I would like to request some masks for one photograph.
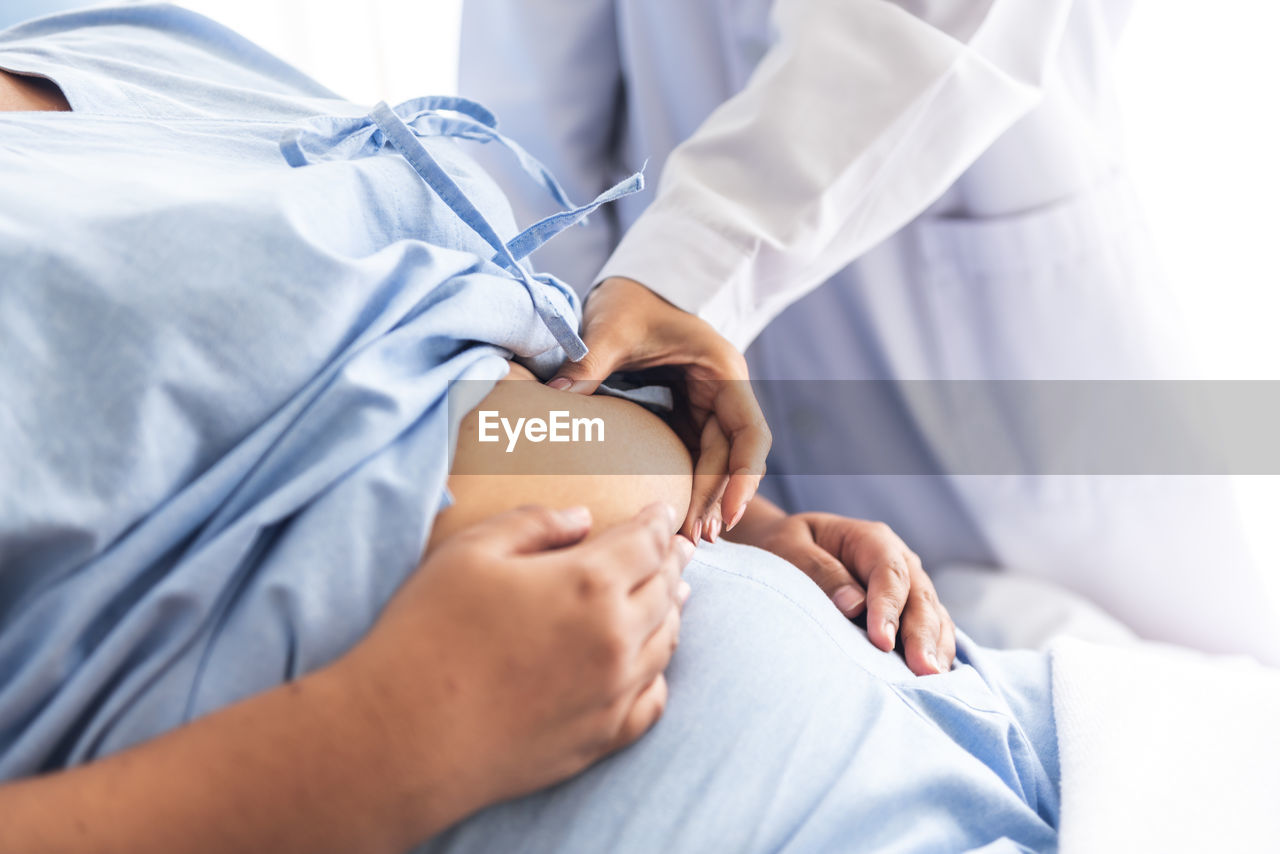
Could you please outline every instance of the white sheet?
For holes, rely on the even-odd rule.
[[[931,574],[941,600],[949,610],[954,620],[972,639],[985,646],[1002,649],[1045,649],[1054,637],[1065,636],[1102,643],[1127,644],[1137,642],[1133,631],[1086,599],[1054,583],[1028,575],[963,565],[950,565]]]
[[[1108,852],[1280,851],[1280,672],[1243,658],[1214,657],[1162,645],[1142,644],[1117,647],[1064,638],[1052,643],[1054,704],[1062,766],[1061,854],[1104,854]]]

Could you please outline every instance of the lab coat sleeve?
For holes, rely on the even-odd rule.
[[[615,0],[556,0],[547,3],[524,0],[465,0],[463,11],[458,90],[495,110],[501,125],[520,128],[518,141],[553,172],[575,202],[588,201],[623,177],[612,145],[620,115],[622,74],[615,28]],[[573,230],[572,240],[556,240],[537,251],[536,266],[576,286],[588,286],[617,243],[619,230],[614,214],[607,207],[593,214],[587,224]],[[559,210],[541,187],[529,182],[512,158],[494,145],[473,153],[509,194],[516,220],[524,226]]]
[[[1070,0],[989,0],[985,3],[884,2],[880,0],[778,0],[773,13],[777,39],[743,90],[716,110],[668,159],[655,201],[628,231],[595,281],[618,275],[639,281],[675,305],[701,316],[743,349],[775,315],[881,240],[900,229],[938,198],[999,135],[1035,105],[1071,6]]]

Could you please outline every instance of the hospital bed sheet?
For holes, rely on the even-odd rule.
[[[1280,672],[1242,657],[1213,657],[1165,645],[1108,646],[1063,638],[1052,645],[1054,707],[1062,771],[1061,853],[1066,854],[1107,854],[1111,852],[1273,852],[1280,843],[1280,790],[1275,781],[1280,765]]]

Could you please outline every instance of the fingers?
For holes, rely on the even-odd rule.
[[[909,668],[917,675],[928,675],[943,672],[950,662],[943,666],[939,649],[942,632],[942,624],[940,607],[931,587],[923,588],[913,588],[902,618],[902,634],[905,658]]]
[[[607,568],[613,578],[622,583],[628,591],[661,571],[664,560],[675,546],[672,534],[676,522],[675,511],[664,501],[648,506],[633,518],[606,531],[594,541],[582,547],[590,553],[583,557],[589,565]]]
[[[659,322],[670,312],[682,313],[640,284],[629,280],[611,279],[602,283],[589,294],[585,305],[582,338],[589,351],[577,362],[565,361],[548,385],[553,388],[584,394],[593,394],[603,380],[616,371],[635,362],[650,345],[651,331],[645,320],[651,321],[657,305]]]
[[[682,608],[689,595],[689,585],[682,580],[676,580],[674,603],[670,593],[664,589],[662,599],[656,604],[662,616],[639,650],[636,660],[637,684],[643,686],[628,711],[612,748],[619,749],[635,741],[655,724],[665,709],[668,696],[668,686],[664,674],[678,646]],[[683,537],[676,537],[677,542],[671,551],[677,555],[672,565],[684,566],[693,551],[693,544]],[[636,596],[652,596],[654,590],[664,588],[670,580],[670,572],[661,576],[656,576],[638,589]]]
[[[946,609],[939,600],[931,580],[925,572],[919,558],[910,551],[907,558],[911,579],[911,591],[903,613],[902,632],[907,663],[917,675],[945,672],[953,665],[956,650],[954,625]]]
[[[695,423],[703,425],[708,414],[717,418],[722,437],[714,442],[714,456],[700,461],[695,473],[707,476],[696,480],[689,513],[681,530],[692,539],[713,538],[738,523],[763,476],[772,437],[749,382],[747,364],[740,351],[703,320],[672,305],[639,282],[614,276],[594,288],[584,310],[583,339],[589,351],[580,361],[564,363],[548,386],[585,394],[594,393],[604,379],[617,370],[678,366],[682,369]]]
[[[939,662],[944,672],[950,670],[954,663],[956,654],[956,640],[954,623],[945,607],[940,605],[942,630],[938,648],[938,654]]]
[[[668,695],[668,688],[664,674],[678,645],[680,625],[680,608],[668,606],[662,622],[650,636],[639,652],[637,663],[638,684],[643,686],[628,711],[611,750],[619,749],[633,742],[654,725],[664,711]]]
[[[566,360],[557,371],[556,376],[547,383],[551,388],[587,395],[593,394],[606,377],[614,372],[618,364],[628,357],[626,343],[615,336],[592,337],[589,330],[583,337],[589,351],[577,362]]]
[[[537,506],[523,506],[478,523],[465,533],[490,546],[497,548],[504,554],[530,554],[565,547],[581,541],[591,529],[591,514],[587,508],[579,506],[558,510]]]
[[[711,415],[704,424],[700,436],[700,446],[694,470],[692,494],[689,509],[681,531],[695,543],[703,539],[714,542],[723,529],[723,518],[720,512],[720,499],[728,483],[726,474],[730,453],[729,439],[720,428],[717,416]]]
[[[862,614],[866,601],[866,594],[862,587],[850,574],[847,568],[831,554],[815,543],[805,548],[803,553],[790,556],[791,560],[815,582],[832,601],[845,617],[852,619]]]
[[[885,523],[830,517],[815,530],[815,539],[829,551],[840,556],[841,560],[855,577],[863,580],[866,592],[867,632],[873,643],[884,651],[892,650],[896,644],[898,629],[912,586],[912,561],[919,563],[918,558]]]
[[[928,675],[948,671],[954,661],[955,651],[954,627],[917,555],[907,549],[901,553],[880,564],[872,574],[868,584],[868,634],[876,645],[885,650],[893,649],[896,634],[901,637],[904,657],[910,669],[917,675]]]
[[[867,582],[867,631],[872,642],[882,650],[888,651],[894,648],[901,615],[907,603],[910,587],[910,572],[904,557],[899,552],[876,562]]]
[[[629,606],[640,636],[645,642],[661,626],[670,610],[681,607],[689,586],[681,580],[681,574],[694,553],[694,545],[683,536],[675,536],[674,542],[659,571],[636,586],[629,595]]]
[[[742,380],[725,383],[716,398],[715,409],[721,428],[728,436],[730,448],[726,471],[732,473],[720,503],[722,516],[726,521],[726,529],[732,529],[742,517],[748,503],[755,494],[765,471],[767,456],[771,446],[772,436],[749,382]]]
[[[658,628],[650,635],[638,652],[636,671],[639,677],[638,684],[643,685],[665,671],[678,644],[680,630],[681,610],[677,607],[668,607]]]
[[[919,676],[943,672],[950,668],[955,656],[954,628],[918,556],[884,523],[826,517],[828,521],[811,523],[816,542],[830,552],[842,555],[842,562],[857,577],[865,580],[868,636],[876,646],[885,651],[893,650],[901,637],[904,657],[911,670]],[[828,593],[839,608],[843,599],[850,603],[856,601],[854,592]],[[828,584],[834,584],[837,575],[824,567]]]
[[[607,752],[613,752],[629,745],[637,740],[657,722],[665,710],[668,697],[668,687],[665,677],[660,673],[642,689],[629,709],[613,743]]]

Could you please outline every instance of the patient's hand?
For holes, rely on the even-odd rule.
[[[411,768],[447,768],[451,781],[446,800],[463,802],[451,817],[564,780],[607,754],[636,740],[661,716],[668,692],[663,674],[677,644],[681,608],[690,588],[679,578],[694,549],[686,538],[671,536],[677,520],[673,509],[658,503],[584,544],[592,520],[584,507],[562,512],[525,506],[463,529],[436,549],[396,595],[366,640],[340,663],[377,703],[380,717],[391,722]]]
[[[955,657],[954,623],[940,601],[917,555],[884,523],[849,518],[827,513],[804,513],[789,515],[759,496],[753,500],[741,524],[731,539],[768,550],[796,565],[814,580],[846,617],[855,618],[866,610],[868,636],[880,649],[893,650],[900,623],[906,661],[911,670],[919,676],[948,671]]]

